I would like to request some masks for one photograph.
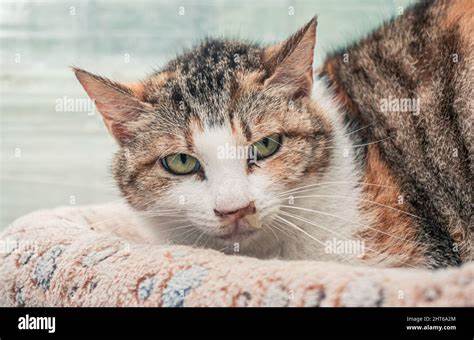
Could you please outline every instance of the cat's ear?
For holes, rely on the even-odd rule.
[[[286,40],[279,44],[268,47],[264,49],[262,58],[264,67],[266,71],[266,78],[264,84],[265,87],[275,87],[287,92],[294,97],[300,97],[310,95],[313,82],[313,58],[316,39],[316,34],[317,18],[313,17],[306,25]]]
[[[93,74],[81,69],[73,68],[77,78],[89,96],[94,102],[98,110],[102,116],[105,124],[112,136],[122,145],[133,137],[134,130],[137,126],[137,122],[143,112],[147,112],[151,109],[151,105],[142,101],[143,95],[143,84],[139,83],[133,84],[124,84],[115,82],[103,77]]]

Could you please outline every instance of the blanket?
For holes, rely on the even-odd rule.
[[[158,306],[169,307],[192,306],[313,306],[474,306],[474,263],[465,264],[461,267],[436,270],[367,267],[325,262],[305,261],[263,260],[235,255],[226,255],[212,250],[173,245],[159,245],[155,243],[153,235],[137,226],[139,222],[133,213],[121,204],[107,204],[98,206],[66,207],[35,212],[16,220],[0,236],[0,306]]]

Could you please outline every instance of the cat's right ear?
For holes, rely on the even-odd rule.
[[[98,110],[101,114],[108,130],[121,146],[133,137],[134,132],[141,114],[151,110],[151,105],[142,101],[143,87],[141,83],[130,85],[115,82],[108,79],[91,73],[84,70],[72,67],[76,76],[79,81],[89,96],[94,102]]]
[[[265,48],[262,55],[262,60],[266,73],[266,78],[263,85],[268,88],[276,88],[284,91],[289,95],[296,98],[310,95],[313,81],[313,68],[312,68],[316,38],[316,32],[317,20],[314,16],[308,23],[286,40],[281,43]]]

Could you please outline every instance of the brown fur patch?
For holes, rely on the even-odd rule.
[[[157,101],[157,95],[167,82],[176,77],[176,73],[169,71],[163,71],[150,77],[142,83],[144,87],[141,93],[143,100],[147,102],[154,103]]]
[[[367,185],[363,187],[364,196],[361,205],[362,210],[372,217],[373,223],[367,228],[361,231],[360,235],[368,248],[375,251],[367,250],[366,260],[385,263],[387,260],[391,266],[405,266],[409,265],[416,266],[422,265],[425,261],[424,256],[425,247],[418,243],[416,230],[417,222],[415,218],[403,212],[403,204],[397,204],[402,191],[387,165],[381,158],[376,145],[369,145],[367,159],[367,168],[363,182],[376,185]],[[376,202],[374,204],[368,201]]]

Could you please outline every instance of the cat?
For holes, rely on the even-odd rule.
[[[216,249],[223,252],[263,258],[327,260],[358,264],[436,268],[457,265],[472,259],[472,186],[470,121],[472,117],[473,7],[470,1],[426,1],[413,6],[359,42],[328,57],[320,70],[313,69],[317,21],[315,17],[285,41],[269,46],[223,39],[208,39],[182,54],[142,81],[131,84],[119,83],[75,67],[75,74],[103,117],[104,123],[119,146],[113,162],[113,174],[118,186],[128,203],[159,236],[165,242]],[[459,57],[456,63],[450,60],[455,52]]]

